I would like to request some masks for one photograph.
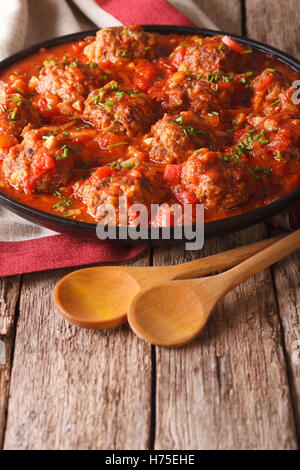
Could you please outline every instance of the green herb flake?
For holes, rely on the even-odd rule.
[[[120,142],[118,143],[112,144],[107,146],[107,147],[105,148],[110,149],[117,146],[123,145],[127,145],[130,143],[126,142]]]

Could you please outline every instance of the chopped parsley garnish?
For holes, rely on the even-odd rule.
[[[63,152],[63,154],[59,154],[56,158],[56,160],[60,160],[68,158],[70,149],[73,153],[77,153],[79,151],[78,147],[66,144],[62,146],[61,149]]]
[[[14,109],[11,115],[10,119],[13,120],[15,119],[18,109],[17,107],[15,108]]]
[[[65,208],[70,207],[73,203],[73,198],[74,194],[70,194],[72,195],[68,198],[60,193],[59,191],[55,191],[54,194],[56,196],[62,201],[58,203],[53,206],[53,208],[55,211],[59,211],[60,208]]]
[[[271,104],[272,108],[273,107],[277,106],[275,107],[280,106],[281,106],[281,104],[280,100],[277,100],[272,103]]]
[[[110,99],[106,101],[105,106],[110,110],[113,105],[115,104],[115,100],[111,99]]]
[[[120,54],[116,56],[119,58],[122,58],[127,57],[128,54],[127,53],[125,49],[119,49]]]
[[[185,125],[183,124],[184,120],[184,116],[178,116],[174,122],[172,122],[172,123],[177,125],[184,133],[186,137],[193,136],[191,137],[195,137],[198,135],[205,135],[206,133],[205,131],[198,129],[190,125]]]
[[[128,162],[124,164],[124,167],[128,169],[130,169],[134,167],[134,164],[132,162]]]
[[[126,142],[117,142],[119,143],[112,144],[107,146],[106,148],[108,149],[121,145],[127,145],[130,143]]]
[[[117,91],[115,94],[118,99],[120,100],[122,99],[124,95],[124,91]]]
[[[109,167],[119,170],[122,168],[119,162],[115,161],[111,163],[107,166],[111,166]]]

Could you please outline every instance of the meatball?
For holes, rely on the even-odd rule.
[[[89,60],[99,63],[108,61],[115,62],[120,59],[146,58],[150,60],[156,58],[156,48],[154,35],[143,31],[140,26],[134,26],[114,27],[105,28],[98,31],[96,36],[96,40],[85,48],[85,53]]]
[[[197,198],[204,204],[206,208],[213,209],[229,210],[241,206],[247,202],[255,192],[257,188],[258,182],[250,173],[246,163],[242,162],[224,161],[224,157],[222,153],[216,152],[212,152],[207,149],[202,149],[195,152],[187,161],[183,167],[181,181],[185,188],[194,193]]]
[[[214,90],[209,82],[205,80],[198,80],[194,77],[188,76],[183,72],[175,72],[167,81],[160,95],[159,101],[161,101],[162,110],[171,114],[191,109],[194,113],[205,113],[213,111],[217,111],[220,107],[220,97],[218,91]],[[226,95],[222,94],[223,103],[227,101]]]
[[[187,47],[184,58],[184,62],[183,66],[194,74],[198,74],[210,71],[218,70],[226,73],[237,70],[241,66],[241,62],[243,62],[242,56],[227,46],[222,42],[222,38],[218,36],[208,37],[204,38],[194,45]]]
[[[104,216],[100,212],[101,205],[108,204],[117,209],[117,223],[119,223],[118,217],[119,197],[126,197],[127,209],[134,204],[144,204],[148,211],[148,217],[150,220],[150,212],[151,204],[159,204],[167,200],[169,196],[168,187],[164,184],[162,174],[158,171],[152,170],[142,167],[136,167],[132,169],[123,169],[119,171],[114,170],[108,167],[100,167],[84,184],[82,192],[83,201],[86,203],[88,210],[96,219],[100,219]],[[129,215],[129,223],[133,223],[132,222]]]
[[[280,114],[275,117],[265,119],[261,126],[266,132],[265,136],[268,142],[267,150],[272,152],[275,158],[283,163],[287,163],[291,160],[300,160],[300,118],[294,119],[283,117]]]
[[[152,127],[153,137],[149,154],[152,160],[162,163],[180,164],[192,154],[195,149],[215,143],[215,139],[209,129],[191,112],[183,112],[178,115],[171,115],[165,114],[163,118]]]
[[[35,127],[40,127],[40,120],[37,112],[30,101],[23,97],[23,95],[16,93],[7,98],[5,104],[0,104],[0,133],[3,135],[10,136],[16,139],[11,139],[17,144],[24,127],[31,123]]]
[[[278,111],[281,104],[281,95],[283,91],[290,86],[290,82],[280,73],[268,68],[262,74],[257,76],[253,82],[253,88],[254,92],[253,99],[253,106],[255,111],[260,114],[271,115]],[[286,99],[285,95],[283,98]]]
[[[37,192],[44,193],[52,193],[68,183],[71,175],[74,159],[77,149],[71,143],[69,136],[54,127],[46,127],[38,129],[29,129],[24,131],[24,138],[22,143],[12,147],[3,162],[3,170],[5,176],[15,188],[23,190],[27,193]]]
[[[144,94],[137,92],[137,90],[126,90],[120,87],[117,82],[112,81],[100,89],[95,90],[91,92],[86,101],[83,117],[86,121],[90,122],[99,129],[108,132],[110,131],[116,134],[123,135],[130,137],[147,132],[157,117],[153,101],[147,98]]]
[[[97,88],[103,84],[103,73],[98,69],[91,69],[89,64],[85,64],[78,61],[71,63],[62,63],[58,64],[52,60],[46,64],[40,71],[38,79],[33,78],[30,84],[31,88],[35,88],[41,96],[46,98],[48,103],[52,106],[58,106],[63,114],[67,114],[75,109],[79,111],[83,111],[84,100],[93,89]]]

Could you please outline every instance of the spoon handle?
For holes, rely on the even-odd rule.
[[[290,254],[300,248],[300,228],[298,230],[276,242],[272,245],[243,262],[229,271],[216,276],[220,282],[220,287],[223,295],[256,273],[266,268]]]
[[[266,239],[247,245],[235,248],[230,250],[193,261],[169,267],[168,275],[171,280],[177,280],[190,279],[213,273],[222,270],[230,268],[246,260],[257,253],[263,250],[282,238],[283,234],[278,236]],[[167,274],[164,270],[164,277],[166,278]]]

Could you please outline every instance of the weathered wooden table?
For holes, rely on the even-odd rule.
[[[299,270],[300,254],[296,253],[235,289],[220,305],[202,336],[191,345],[182,349],[169,350],[152,347],[136,338],[127,326],[104,332],[82,330],[70,325],[56,314],[52,298],[53,285],[68,271],[64,270],[11,277],[0,281],[0,444],[5,449],[291,449],[298,448],[300,433],[300,366],[296,351],[300,336],[300,305]],[[223,30],[244,34],[266,42],[300,57],[299,27],[300,21],[300,6],[298,0],[225,0],[197,0],[202,7]],[[262,224],[227,237],[208,240],[202,253],[185,252],[182,246],[150,250],[133,262],[140,265],[178,263],[261,239],[267,234],[266,226]]]

